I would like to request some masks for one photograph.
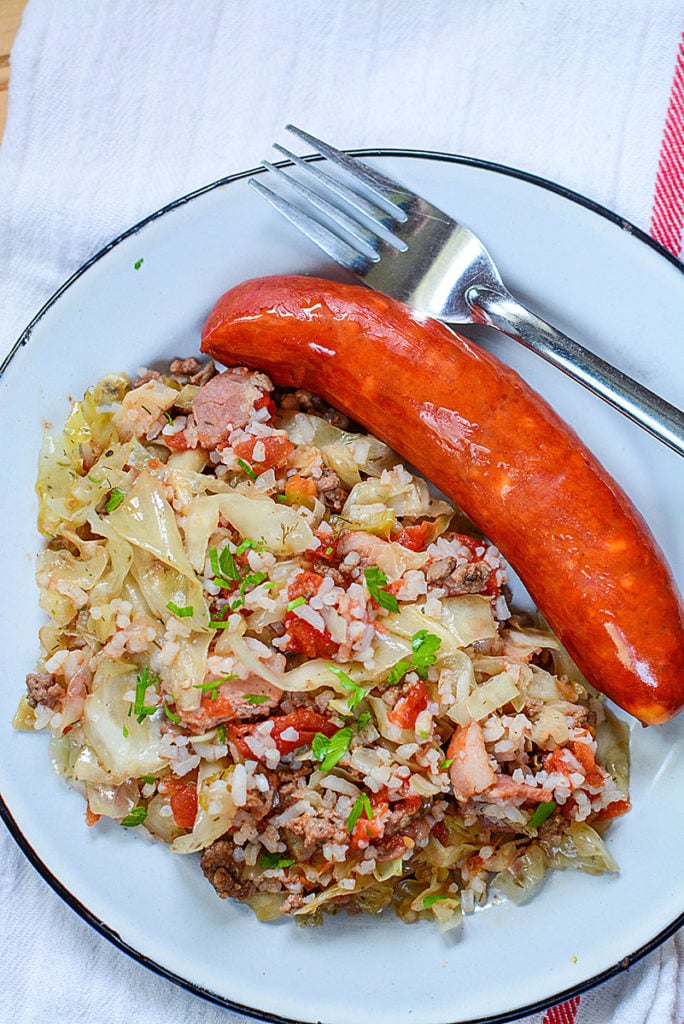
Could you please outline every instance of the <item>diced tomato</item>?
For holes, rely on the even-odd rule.
[[[274,726],[271,734],[281,755],[290,753],[298,747],[310,744],[317,732],[330,737],[338,731],[338,727],[323,715],[306,708],[301,708],[287,715],[277,716],[272,719]],[[284,740],[281,734],[289,728],[293,728],[299,735],[299,740]]]
[[[427,708],[429,700],[428,690],[422,682],[418,681],[412,685],[404,696],[400,697],[392,710],[387,715],[388,721],[402,729],[414,729],[418,715]]]
[[[631,803],[629,799],[623,799],[614,801],[595,814],[591,816],[590,821],[603,821],[618,817],[628,812],[631,808]]]
[[[233,451],[237,457],[249,463],[256,473],[262,473],[270,469],[281,468],[286,464],[291,454],[294,450],[294,446],[287,437],[276,435],[271,435],[259,438],[255,437],[236,443],[233,447]],[[265,452],[265,459],[256,462],[253,457],[254,446],[259,442],[263,444]]]
[[[196,446],[189,442],[184,429],[176,433],[166,435],[162,434],[160,438],[169,448],[175,451],[186,451]]]
[[[294,505],[301,505],[313,509],[317,492],[317,487],[315,481],[309,478],[304,478],[298,475],[294,475],[287,480],[285,487],[285,496],[289,504]]]
[[[269,420],[271,421],[275,418],[276,412],[276,406],[273,400],[265,393],[261,398],[255,401],[254,406],[256,410],[266,407],[269,412]]]
[[[338,538],[334,538],[329,534],[324,533],[321,531],[314,531],[314,534],[320,542],[320,546],[315,549],[308,549],[305,553],[306,557],[331,564],[337,560],[337,554]]]
[[[233,715],[233,708],[228,693],[219,686],[216,690],[203,694],[199,708],[192,710],[178,709],[184,724],[196,731],[203,732],[220,723],[231,719]]]
[[[321,631],[317,629],[308,622],[297,616],[294,611],[286,614],[284,621],[289,637],[286,649],[291,652],[302,653],[311,658],[321,657],[326,658],[332,657],[339,650],[339,644],[333,640],[328,630]]]
[[[330,737],[339,729],[328,718],[309,709],[302,708],[286,715],[273,716],[270,720],[273,724],[271,734],[281,755],[287,754],[301,746],[309,745],[318,732]],[[247,759],[257,757],[245,740],[259,728],[259,723],[246,723],[229,727],[229,737],[241,755]],[[283,739],[281,734],[289,728],[294,729],[298,734],[298,739]]]
[[[429,525],[426,521],[418,524],[405,527],[399,534],[392,538],[393,541],[400,544],[408,549],[415,551],[421,551],[425,549],[428,537]]]
[[[602,786],[604,779],[604,774],[596,762],[594,754],[590,747],[586,743],[580,742],[571,742],[569,746],[573,754],[580,763],[582,767],[582,771],[585,776],[586,783],[590,786]]]
[[[166,776],[160,786],[160,790],[169,795],[171,808],[176,825],[181,828],[192,829],[196,818],[198,806],[196,773],[192,773],[188,776],[180,778],[175,776]]]
[[[290,600],[295,599],[301,596],[309,599],[315,595],[323,581],[324,577],[316,572],[305,570],[296,575],[288,584],[288,596]]]

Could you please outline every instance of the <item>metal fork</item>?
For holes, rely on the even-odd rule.
[[[684,456],[684,413],[543,320],[508,293],[493,260],[477,236],[435,206],[377,170],[290,124],[285,127],[342,171],[354,187],[280,145],[273,147],[301,170],[300,177],[293,177],[282,167],[263,160],[263,165],[299,196],[302,205],[293,204],[255,178],[248,183],[329,256],[373,288],[447,324],[486,324],[522,343],[594,393],[678,453]]]

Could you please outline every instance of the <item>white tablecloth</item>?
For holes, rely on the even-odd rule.
[[[470,155],[515,166],[562,183],[615,210],[680,255],[684,202],[684,13],[678,0],[241,0],[30,0],[13,50],[8,121],[0,155],[0,347],[6,351],[35,312],[63,280],[113,236],[169,200],[228,173],[258,164],[289,120],[344,147],[380,146],[434,149]],[[34,1024],[224,1022],[239,1018],[166,983],[117,951],[66,908],[25,860],[6,831],[0,828],[0,1020]],[[575,1000],[530,1019],[537,1024],[681,1024],[684,1017],[684,943],[673,938],[631,970]],[[5,680],[6,689],[19,692],[21,680]]]

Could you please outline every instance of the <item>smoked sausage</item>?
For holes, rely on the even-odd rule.
[[[219,299],[204,325],[201,350],[227,365],[243,364],[267,372],[278,385],[304,387],[317,393],[391,446],[460,506],[513,565],[535,602],[589,681],[645,724],[662,724],[684,706],[684,608],[662,553],[630,500],[575,434],[516,373],[493,356],[434,320],[424,318],[402,304],[360,286],[298,276],[252,279],[233,288]]]

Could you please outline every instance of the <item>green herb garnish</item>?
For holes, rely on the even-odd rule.
[[[152,775],[143,775],[139,777],[142,782],[146,784],[154,784],[157,780],[156,776]]]
[[[267,549],[267,543],[260,541],[255,541],[246,537],[241,542],[237,548],[235,554],[239,556],[249,549],[260,551]]]
[[[169,425],[173,425],[174,419],[174,418],[171,413],[167,410],[164,411],[164,416],[165,416]]]
[[[426,909],[432,906],[439,901],[445,900],[451,898],[445,894],[433,894],[426,896],[423,900],[423,907]]]
[[[316,734],[312,743],[312,750],[315,759],[321,761],[320,769],[325,772],[330,771],[342,758],[349,748],[354,732],[353,727],[349,726],[338,730],[332,737],[328,737],[321,733]]]
[[[137,806],[130,811],[120,822],[121,825],[125,827],[135,827],[143,823],[147,816],[147,809],[143,806]]]
[[[442,761],[439,766],[441,770],[446,770],[450,767],[453,762],[454,758],[450,758]]]
[[[241,578],[239,571],[232,554],[226,545],[219,555],[216,547],[212,547],[209,552],[210,563],[215,582],[221,587],[225,589],[232,589],[234,582],[239,582]]]
[[[283,869],[289,867],[295,863],[294,859],[284,857],[278,853],[267,853],[261,855],[258,863],[260,868],[264,870],[270,870]]]
[[[168,601],[166,607],[179,618],[192,616],[194,613],[194,606],[179,606],[172,601]]]
[[[129,731],[125,723],[124,723],[122,727],[122,730],[124,738],[128,738],[129,734]]]
[[[249,704],[254,705],[259,705],[265,703],[269,699],[267,695],[261,694],[246,694],[245,697]]]
[[[412,638],[413,663],[414,669],[422,679],[427,678],[429,667],[436,661],[436,653],[441,645],[441,639],[435,635],[426,630],[419,630]]]
[[[144,258],[139,258],[134,264],[134,269],[139,270],[144,262]]]
[[[250,465],[242,459],[238,458],[237,462],[239,466],[242,470],[250,479],[255,480],[257,479],[258,475]]]
[[[528,823],[529,828],[537,828],[552,815],[556,807],[556,801],[544,801],[539,803]]]
[[[384,572],[377,566],[366,567],[364,571],[365,580],[367,588],[371,596],[380,606],[393,613],[397,613],[399,609],[397,598],[383,589],[387,585],[388,581]]]
[[[306,599],[303,595],[293,599],[287,604],[287,611],[290,612],[296,608],[306,604]]]
[[[358,730],[360,731],[372,720],[372,715],[370,711],[365,711],[358,716],[357,723]]]
[[[391,670],[386,681],[388,685],[395,685],[400,682],[406,673],[412,669],[412,659],[401,659]]]
[[[87,479],[91,482],[95,484],[100,484],[104,482],[104,478],[96,478],[91,475],[88,475]]]
[[[366,696],[367,692],[365,688],[356,683],[352,678],[341,669],[329,663],[326,667],[337,676],[346,691],[350,693],[348,704],[349,710],[353,711]]]
[[[171,711],[166,702],[164,700],[163,706],[163,710],[166,717],[171,721],[177,724],[181,722],[181,717],[175,713]]]
[[[148,716],[154,714],[159,708],[155,705],[145,706],[144,701],[146,692],[149,686],[153,686],[159,681],[159,677],[155,675],[150,675],[148,667],[146,665],[136,679],[136,690],[133,711],[137,718],[139,725]]]
[[[196,688],[202,691],[202,693],[210,693],[210,699],[214,702],[217,698],[217,692],[223,681],[224,680],[218,679],[210,682],[197,684],[193,684],[193,688]]]
[[[372,821],[373,815],[373,810],[367,793],[361,793],[356,799],[346,822],[347,831],[352,832],[361,816],[362,813],[365,813],[367,819]]]
[[[216,730],[216,737],[219,743],[224,744],[226,743],[226,733],[224,724],[220,724]]]
[[[125,492],[120,489],[115,487],[110,491],[110,495],[105,507],[105,512],[110,513],[116,509],[121,504],[125,497]]]

